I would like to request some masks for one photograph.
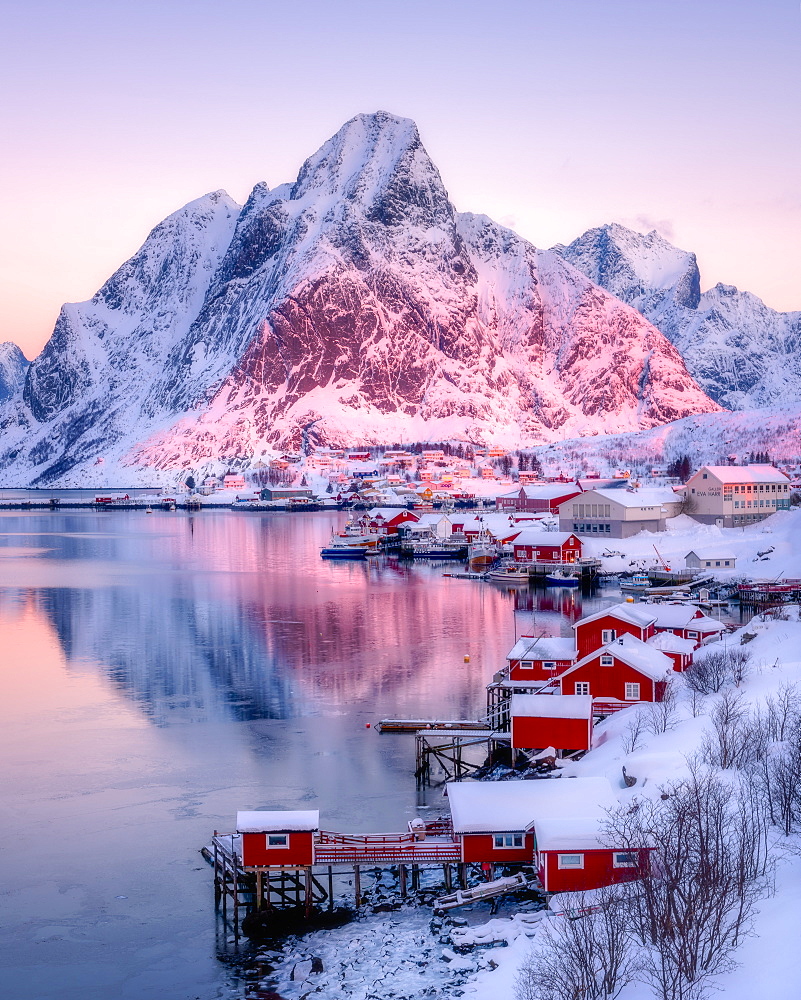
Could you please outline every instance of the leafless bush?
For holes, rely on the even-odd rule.
[[[635,709],[632,714],[623,733],[621,738],[623,751],[627,754],[630,754],[640,747],[646,728],[643,712],[639,709]]]
[[[752,780],[756,785],[763,800],[767,802],[771,821],[787,836],[801,828],[801,716],[793,712],[784,720],[771,717],[770,705],[765,716],[756,718],[762,741],[748,769]],[[776,738],[780,731],[782,738]]]
[[[639,801],[638,809],[620,810],[611,817],[607,829],[608,842],[620,849],[636,850],[646,844],[655,845],[652,860],[638,882],[629,884],[623,906],[635,935],[646,950],[647,958],[641,976],[661,1000],[702,1000],[716,976],[734,967],[733,954],[742,935],[748,931],[756,903],[771,890],[771,873],[767,850],[767,814],[752,785],[744,781],[734,789],[719,778],[694,766],[689,777],[666,788],[663,799]]]
[[[645,726],[647,731],[657,735],[667,732],[675,728],[678,723],[676,715],[676,703],[677,695],[675,683],[670,679],[665,685],[661,701],[650,703],[647,707],[645,715]]]
[[[684,674],[687,683],[691,689],[705,695],[717,693],[729,682],[739,686],[749,673],[751,657],[747,650],[737,647],[730,647],[713,650],[704,650],[702,654],[696,657]]]
[[[714,766],[724,769],[735,768],[745,768],[760,755],[763,738],[758,719],[750,714],[743,695],[729,690],[721,695],[710,714],[712,730],[703,743],[702,752],[706,761]]]
[[[766,720],[769,739],[776,741],[784,741],[791,730],[799,725],[799,706],[801,702],[801,692],[796,684],[785,683],[779,687],[775,697],[769,695],[766,699]]]
[[[706,697],[697,690],[691,689],[690,702],[690,709],[693,717],[696,718],[704,713],[704,709],[706,704]]]
[[[638,976],[639,960],[625,913],[618,898],[608,890],[600,890],[591,907],[583,893],[576,894],[575,907],[580,916],[555,918],[545,925],[539,937],[537,951],[531,953],[520,969],[515,986],[515,1000],[612,1000]]]

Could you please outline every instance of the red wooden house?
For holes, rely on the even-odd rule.
[[[455,836],[461,840],[463,860],[497,863],[536,863],[544,890],[550,892],[587,890],[636,878],[644,852],[626,851],[603,845],[603,828],[609,810],[615,807],[617,800],[607,779],[594,777],[523,782],[457,782],[448,784],[447,791]]]
[[[631,634],[623,634],[618,638],[585,656],[561,675],[559,679],[562,694],[591,695],[593,699],[606,699],[623,702],[658,701],[662,699],[667,678],[673,672],[673,659]]]
[[[543,749],[552,747],[558,750],[590,750],[593,724],[592,713],[592,698],[588,696],[535,694],[514,694],[511,700],[511,746],[515,749]]]
[[[241,837],[241,855],[243,867],[254,867],[266,865],[288,867],[313,865],[315,833],[319,830],[319,810],[308,811],[241,811],[237,813],[237,832]]]
[[[662,652],[673,661],[673,669],[678,672],[683,672],[692,664],[694,652],[697,647],[695,640],[691,639],[686,639],[667,631],[657,633],[648,640],[648,645]]]
[[[705,615],[700,609],[693,605],[670,604],[654,607],[654,631],[671,633],[685,639],[693,640],[696,649],[707,639],[718,634],[724,630],[723,624]]]
[[[521,636],[507,655],[509,680],[528,681],[545,681],[553,679],[577,661],[577,653],[572,639],[559,637],[543,637]]]
[[[523,528],[511,541],[515,560],[523,562],[554,563],[575,563],[582,557],[582,543],[576,535],[569,533],[546,532]]]
[[[581,620],[572,626],[575,631],[578,653],[580,657],[584,657],[624,634],[629,634],[644,642],[654,634],[653,624],[656,616],[652,608],[645,609],[642,605],[622,603],[602,610]]]
[[[420,516],[407,509],[381,508],[375,508],[367,514],[367,529],[370,533],[388,535],[397,534],[399,526],[411,521],[416,523]]]
[[[496,510],[501,511],[530,511],[552,513],[558,511],[559,505],[582,493],[582,488],[576,483],[537,483],[526,485],[521,482],[519,489],[508,494],[496,497]]]

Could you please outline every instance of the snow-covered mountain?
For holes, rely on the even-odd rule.
[[[18,346],[12,342],[0,343],[0,402],[10,398],[19,392],[24,384],[25,376],[29,363]]]
[[[781,313],[769,308],[755,295],[721,283],[701,294],[700,276],[695,254],[678,249],[654,231],[644,236],[615,223],[587,231],[568,246],[553,248],[589,278],[638,310],[665,334],[680,351],[691,374],[711,397],[729,409],[744,409],[796,402],[801,396],[801,312]]]
[[[352,119],[303,165],[296,181],[272,190],[258,184],[241,210],[221,191],[197,200],[156,227],[138,253],[87,303],[64,306],[49,344],[29,368],[23,394],[0,409],[0,474],[4,481],[46,483],[154,481],[153,469],[174,476],[234,462],[242,466],[299,441],[303,426],[313,424],[320,440],[341,444],[458,438],[513,445],[657,426],[688,414],[718,409],[690,377],[676,348],[637,312],[591,282],[557,254],[540,250],[483,216],[456,213],[412,122],[381,112]]]

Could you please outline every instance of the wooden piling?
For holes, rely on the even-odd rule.
[[[399,875],[400,893],[402,898],[406,898],[407,893],[406,866],[400,863],[398,867]]]
[[[334,905],[333,878],[333,869],[330,864],[328,867],[328,907],[329,911],[333,910]]]
[[[354,882],[356,906],[361,905],[361,890],[360,871],[360,867],[357,863],[354,867]]]

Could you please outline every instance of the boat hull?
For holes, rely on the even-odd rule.
[[[579,581],[577,577],[562,577],[546,575],[546,585],[553,587],[578,587]]]

